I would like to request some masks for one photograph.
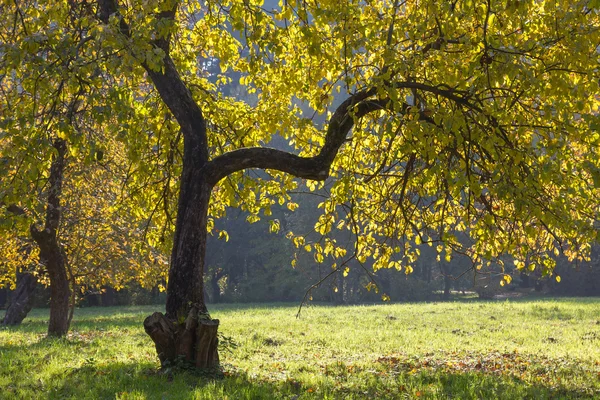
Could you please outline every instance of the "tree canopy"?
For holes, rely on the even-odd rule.
[[[140,64],[159,74],[171,60],[208,122],[208,157],[217,182],[223,178],[212,193],[210,215],[221,216],[226,206],[241,206],[256,215],[269,211],[274,202],[286,203],[297,182],[281,171],[327,182],[331,197],[323,203],[323,216],[315,228],[326,236],[333,228],[350,229],[357,235],[356,257],[362,261],[372,257],[378,267],[409,267],[416,258],[414,243],[427,242],[444,245],[449,258],[452,250],[467,252],[479,266],[504,253],[513,254],[519,267],[528,253],[539,255],[538,265],[548,271],[553,267],[545,252],[564,252],[573,259],[585,254],[596,234],[598,166],[598,11],[591,2],[399,2],[284,2],[279,5],[247,2],[183,2],[172,19],[168,14],[175,2],[117,3],[121,14],[112,14],[109,24],[89,29],[103,39],[104,52],[118,52],[119,67],[108,72],[135,77],[140,88],[146,81]],[[312,248],[319,263],[327,255],[342,256],[343,251],[326,238]],[[278,135],[290,142],[287,151],[300,157],[255,148],[268,146]],[[225,95],[234,73],[247,97]],[[268,178],[237,172],[247,167],[271,168]],[[466,249],[456,238],[456,231],[467,232],[471,240]],[[172,37],[168,53],[158,41]],[[118,15],[130,21],[125,35]],[[134,105],[142,110],[155,107],[153,102]],[[216,73],[209,67],[216,62],[221,69]],[[301,236],[294,243],[305,247]],[[309,180],[311,189],[319,185]]]
[[[289,194],[301,185],[327,190],[315,230],[322,236],[311,244],[301,234],[287,232],[297,247],[313,253],[317,264],[327,261],[334,271],[346,271],[349,260],[372,262],[373,268],[395,268],[410,272],[423,242],[437,247],[440,257],[450,258],[455,251],[469,256],[477,269],[504,255],[510,255],[519,269],[531,265],[551,274],[553,253],[561,253],[572,259],[584,258],[597,237],[600,127],[598,112],[600,20],[598,1],[346,1],[254,1],[100,0],[96,2],[4,1],[0,55],[3,97],[1,140],[19,143],[36,155],[38,145],[48,148],[56,136],[68,141],[73,156],[117,140],[124,146],[130,165],[130,187],[145,187],[132,193],[139,214],[147,218],[147,238],[152,245],[173,243],[166,315],[181,324],[190,309],[205,311],[202,286],[206,230],[213,233],[215,221],[230,206],[250,211],[250,221],[270,214],[274,203],[296,208]],[[77,118],[103,134],[93,140],[68,122],[77,111]],[[356,239],[351,252],[335,241],[334,230],[349,230]],[[253,174],[249,169],[266,169],[266,174]]]

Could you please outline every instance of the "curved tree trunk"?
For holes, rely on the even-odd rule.
[[[70,289],[67,274],[66,256],[58,240],[58,228],[61,216],[60,198],[62,194],[62,185],[65,166],[66,144],[65,140],[57,139],[53,144],[58,154],[53,160],[51,166],[45,225],[43,230],[38,230],[33,224],[30,228],[31,236],[40,248],[40,261],[46,268],[49,275],[51,292],[50,309],[50,319],[48,329],[48,336],[63,336],[68,332],[69,324],[69,309]]]
[[[21,273],[17,275],[17,284],[10,303],[3,318],[1,325],[9,326],[10,325],[20,325],[24,319],[31,310],[33,306],[33,297],[35,289],[37,285],[37,277],[29,273]]]
[[[175,115],[185,114],[186,124],[181,124],[184,140],[183,170],[180,182],[180,189],[175,233],[171,258],[167,291],[166,316],[156,312],[144,320],[144,329],[154,341],[161,364],[165,366],[182,358],[200,368],[213,368],[219,366],[217,330],[219,321],[210,319],[205,303],[203,279],[207,233],[206,229],[208,209],[212,184],[206,181],[203,169],[207,162],[206,137],[206,124],[199,109],[190,111],[186,108],[194,107],[191,103],[181,104],[181,98],[171,99],[178,93],[173,93],[173,89],[182,83],[177,80],[169,84],[169,80],[178,77],[173,65],[168,65],[164,75],[154,72],[148,72],[163,96],[168,99],[167,104],[172,104],[171,109]],[[188,91],[182,88],[183,94]]]
[[[206,185],[199,175],[201,171],[194,166],[195,162],[186,156],[194,157],[187,149],[188,143],[184,152],[184,162],[175,235],[168,281],[166,315],[155,313],[145,319],[144,329],[154,342],[162,366],[171,365],[181,359],[203,369],[218,367],[219,363],[217,333],[219,321],[210,319],[204,299],[203,272],[207,233],[206,228],[210,186]]]
[[[145,320],[144,327],[155,343],[159,357],[164,364],[181,356],[202,368],[218,366],[217,343],[218,320],[209,320],[204,298],[203,275],[206,241],[206,227],[209,199],[212,188],[217,182],[234,172],[249,168],[274,169],[307,179],[324,180],[328,177],[331,164],[354,124],[354,119],[386,107],[390,100],[384,99],[373,99],[365,101],[378,93],[375,88],[358,92],[347,99],[336,109],[328,125],[325,143],[318,155],[311,157],[303,157],[276,149],[256,147],[227,152],[209,161],[209,150],[206,125],[201,109],[177,71],[175,64],[169,54],[171,35],[157,34],[151,45],[160,48],[164,53],[160,70],[156,70],[144,61],[140,62],[163,100],[179,124],[184,140],[183,170],[181,175],[178,209],[167,291],[166,317],[157,312]],[[131,38],[132,28],[120,12],[116,0],[98,0],[97,17],[107,25],[111,18],[118,18],[118,30],[123,36]],[[156,14],[158,19],[173,20],[177,10],[178,2],[171,2],[171,7]],[[416,87],[412,83],[403,87]]]

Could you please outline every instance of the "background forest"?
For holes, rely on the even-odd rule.
[[[346,274],[341,272],[324,279],[330,270],[326,265],[316,263],[311,254],[298,250],[286,236],[289,231],[311,233],[318,215],[315,210],[319,202],[318,193],[307,193],[294,196],[300,208],[293,212],[283,206],[274,206],[270,217],[251,223],[247,221],[249,214],[238,210],[229,210],[227,217],[217,221],[214,235],[208,237],[206,294],[210,303],[257,302],[301,302],[308,293],[307,300],[337,304],[351,304],[381,302],[381,293],[386,293],[393,302],[437,301],[463,295],[486,298],[501,294],[512,296],[531,293],[572,296],[600,296],[600,261],[598,247],[593,248],[590,262],[573,263],[558,257],[555,272],[560,278],[560,283],[553,277],[544,277],[538,270],[527,274],[514,269],[494,270],[477,273],[469,260],[458,255],[448,261],[438,255],[434,247],[420,245],[421,255],[411,274],[385,269],[373,273],[368,264],[364,270],[357,262]],[[117,289],[109,285],[97,288],[83,286],[78,294],[79,307],[96,306],[163,304],[165,294],[157,286],[145,288],[133,282]],[[34,307],[46,307],[49,300],[49,290],[40,284],[35,291]],[[6,286],[0,290],[0,307],[5,308],[10,301],[12,291]],[[507,272],[513,279],[509,285],[501,286],[502,278]],[[352,237],[344,237],[341,231],[339,240],[352,247]],[[279,232],[272,232],[273,220],[281,226]],[[377,282],[379,293],[368,285],[372,281]],[[219,232],[227,232],[228,240],[219,237]],[[318,287],[310,288],[321,281]],[[296,259],[295,266],[290,265]]]

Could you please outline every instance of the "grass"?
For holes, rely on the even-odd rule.
[[[47,310],[34,310],[21,327],[0,330],[0,398],[36,399],[366,399],[438,398],[443,399],[523,399],[600,398],[600,299],[544,299],[532,301],[517,300],[354,306],[313,306],[303,309],[301,318],[296,318],[297,305],[225,305],[212,307],[212,316],[221,319],[220,331],[238,345],[221,353],[225,376],[221,379],[208,378],[194,373],[165,374],[158,371],[158,363],[152,343],[143,331],[142,320],[157,307],[90,308],[77,310],[71,333],[66,339],[45,338]]]

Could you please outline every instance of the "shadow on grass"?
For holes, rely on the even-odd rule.
[[[116,343],[123,341],[123,333],[137,331],[145,339],[144,346],[151,346],[141,328],[142,320],[150,312],[146,308],[139,310],[106,309],[88,310],[79,314],[73,326],[74,333],[66,339],[49,339],[44,337],[47,326],[42,312],[18,328],[8,328],[8,332],[34,333],[27,344],[17,341],[0,343],[0,398],[35,399],[255,399],[383,399],[424,398],[449,399],[585,399],[600,398],[599,384],[594,371],[581,371],[569,363],[566,375],[573,383],[558,383],[550,362],[540,369],[549,379],[538,381],[533,364],[543,362],[539,357],[532,357],[531,367],[527,366],[528,376],[524,377],[516,366],[511,368],[515,375],[470,370],[452,371],[437,368],[424,369],[422,360],[414,373],[415,365],[403,366],[407,360],[389,358],[389,366],[373,364],[351,372],[346,365],[330,369],[332,373],[327,373],[327,368],[335,365],[325,365],[325,370],[320,370],[313,359],[308,359],[302,364],[308,368],[302,372],[286,371],[272,372],[260,369],[260,378],[232,369],[224,379],[216,380],[185,373],[172,376],[157,373],[156,363],[140,357],[133,362],[120,361],[126,357],[110,360],[106,351],[122,352]],[[553,306],[534,311],[547,319],[564,318],[559,307]],[[252,306],[227,305],[214,310],[219,313]],[[79,360],[72,360],[70,355],[79,355]],[[112,341],[95,340],[110,337]],[[511,354],[508,360],[515,364]],[[589,377],[591,382],[582,382]]]
[[[92,359],[77,367],[54,373],[49,379],[17,379],[0,389],[6,398],[33,399],[288,399],[411,399],[415,398],[438,399],[588,399],[598,398],[593,394],[575,390],[549,387],[542,384],[532,384],[515,377],[468,372],[464,373],[453,373],[434,371],[422,371],[416,374],[402,373],[395,376],[364,373],[357,375],[338,376],[334,379],[312,381],[308,383],[297,380],[292,376],[274,379],[251,377],[242,372],[228,372],[222,379],[209,378],[186,372],[171,374],[160,373],[152,363],[125,363],[119,362],[98,364]]]
[[[95,365],[91,362],[78,368],[71,369],[55,375],[44,385],[41,381],[13,383],[2,389],[4,394],[14,398],[57,399],[186,399],[194,398],[201,399],[266,399],[299,398],[303,391],[299,384],[291,381],[276,383],[254,381],[245,376],[236,374],[220,378],[208,378],[185,372],[170,374],[159,373],[154,364],[124,363],[112,363],[108,365]]]

